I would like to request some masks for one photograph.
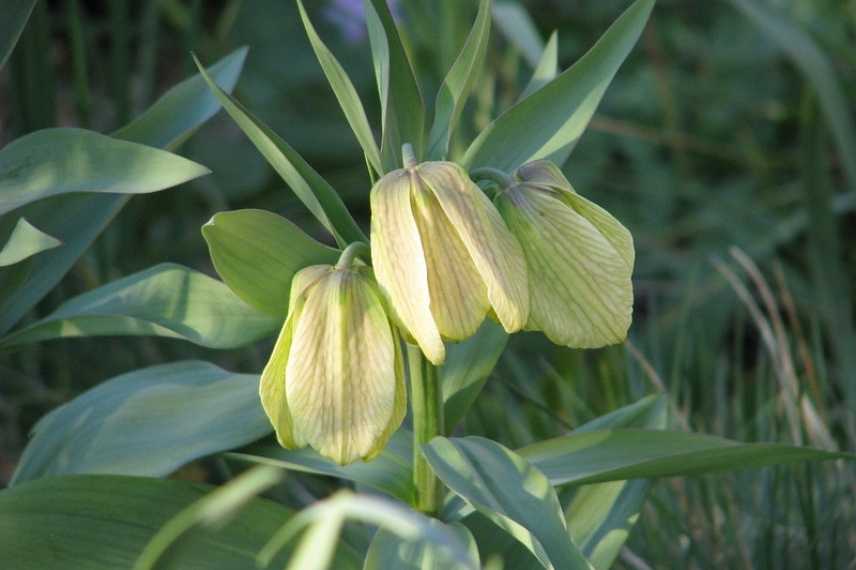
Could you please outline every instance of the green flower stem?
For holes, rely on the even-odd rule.
[[[505,190],[513,184],[513,180],[511,176],[503,171],[492,167],[481,167],[473,170],[470,174],[471,178],[490,181],[498,185],[500,192]]]
[[[365,242],[353,242],[345,248],[336,264],[336,269],[343,269],[351,266],[357,256],[362,256],[366,260],[370,260],[370,248]]]
[[[411,168],[416,167],[417,163],[412,145],[410,143],[406,143],[402,145],[402,160],[404,168]]]
[[[434,437],[441,434],[443,423],[442,395],[438,381],[437,370],[424,356],[418,347],[407,344],[407,351],[411,390],[411,399],[414,439],[413,474],[414,485],[416,489],[416,499],[415,508],[426,513],[434,513],[438,510],[442,497],[442,488],[440,483],[421,450],[422,445],[428,442]]]

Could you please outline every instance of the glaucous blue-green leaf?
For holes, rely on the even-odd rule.
[[[589,563],[569,537],[558,499],[547,477],[523,458],[497,443],[480,437],[450,438],[436,437],[423,447],[425,455],[438,477],[455,493],[462,497],[478,511],[524,544],[546,568],[564,569],[591,568]]]
[[[499,324],[487,318],[477,332],[470,338],[459,343],[450,343],[447,347],[446,361],[438,371],[438,376],[443,395],[445,432],[450,433],[463,418],[477,397],[497,363],[508,341],[508,336]]]
[[[107,570],[130,569],[147,543],[167,521],[205,496],[213,488],[183,481],[108,475],[79,475],[44,479],[0,491],[0,550],[3,554],[3,567],[17,570],[45,570],[59,568],[82,570]],[[240,510],[237,518],[218,527],[203,526],[184,536],[170,548],[156,567],[160,570],[233,570],[237,568],[255,568],[255,556],[275,530],[293,515],[292,511],[276,503],[262,499],[252,499]],[[285,549],[273,561],[276,568],[282,568],[291,554]]]
[[[519,454],[545,473],[553,485],[579,484],[640,478],[691,476],[741,469],[788,464],[804,461],[817,461],[837,459],[856,459],[856,454],[833,452],[818,449],[771,443],[747,444],[714,436],[687,432],[640,430],[627,429],[586,432],[559,437],[530,445],[518,450]]]
[[[19,218],[5,244],[0,249],[0,267],[4,267],[18,263],[32,256],[47,250],[60,246],[61,242],[55,238],[43,232],[31,224],[24,218]]]
[[[570,148],[576,143],[584,131],[611,80],[639,37],[654,5],[654,0],[637,0],[616,21],[587,53],[571,67],[528,97],[510,108],[483,130],[470,146],[462,160],[467,169],[488,166],[510,171],[527,162],[541,158],[551,158],[561,164]]]
[[[263,444],[255,445],[239,453],[230,453],[229,457],[240,461],[277,466],[284,469],[340,478],[380,491],[410,504],[415,494],[412,479],[412,433],[402,429],[393,435],[388,444],[378,457],[368,462],[357,462],[344,466],[322,456],[310,448],[291,450],[285,449],[277,445]]]
[[[558,32],[554,31],[551,35],[541,55],[530,79],[520,96],[519,101],[524,99],[554,79],[558,73]]]
[[[412,66],[398,32],[395,22],[385,0],[363,0],[367,26],[381,106],[382,127],[381,157],[385,173],[402,167],[401,148],[404,143],[410,143],[413,147],[417,160],[422,159],[425,134],[424,116],[425,112],[424,103]]]
[[[363,570],[437,570],[444,569],[457,570],[468,567],[453,560],[439,544],[427,541],[405,540],[391,531],[380,529],[375,535],[367,552]],[[459,523],[446,524],[434,518],[427,518],[429,527],[440,528],[456,537],[461,544],[465,545],[473,562],[478,565],[479,559],[478,546],[469,530]]]
[[[481,73],[487,49],[490,32],[490,12],[491,0],[481,0],[475,22],[458,56],[441,85],[436,98],[434,110],[434,121],[430,132],[427,157],[433,160],[441,160],[446,158],[452,134],[476,79]]]
[[[202,228],[202,233],[207,243],[213,264],[223,281],[244,301],[265,313],[282,317],[286,316],[292,279],[297,271],[311,265],[336,263],[340,252],[316,241],[287,219],[266,210],[247,209],[217,213]]]
[[[0,70],[3,67],[14,48],[24,29],[37,0],[6,0],[3,4],[2,11],[4,16],[0,20]]]
[[[197,361],[185,361],[141,369],[107,380],[44,416],[36,425],[13,478],[14,485],[42,477],[78,473],[99,473],[156,476],[164,476],[194,459],[247,444],[272,431],[258,401],[258,375],[231,373],[211,364]]]
[[[0,340],[0,349],[53,339],[87,336],[134,336],[147,335],[181,339],[203,346],[223,349],[241,346],[271,335],[281,323],[279,319],[259,312],[246,304],[233,294],[226,285],[206,275],[177,264],[161,264],[118,280],[68,300],[46,317],[31,324]]]
[[[207,168],[181,157],[162,150],[113,138],[90,131],[72,128],[57,128],[38,131],[15,140],[0,151],[0,215],[40,199],[72,192],[88,192],[134,194],[154,192],[181,184],[210,172]]]
[[[493,8],[493,17],[497,27],[510,43],[516,47],[530,65],[536,66],[543,49],[543,42],[537,28],[528,13],[520,2],[513,0],[498,0]]]
[[[365,154],[367,160],[376,173],[383,172],[380,157],[380,153],[367,117],[359,96],[345,70],[320,38],[307,14],[302,1],[298,0],[297,4],[303,24],[312,47],[327,79],[332,88],[346,118]]]
[[[85,194],[70,194],[47,199],[24,206],[18,212],[38,228],[61,241],[64,245],[29,259],[26,275],[9,275],[13,272],[21,274],[17,266],[0,270],[0,283],[5,283],[0,290],[0,333],[6,332],[34,305],[49,292],[121,209],[131,195]],[[166,93],[150,108],[128,126],[115,133],[115,137],[152,146],[173,148],[192,133],[219,109],[219,104],[199,74],[180,83]],[[210,75],[227,91],[232,91],[243,66],[246,50],[241,49],[221,60],[209,69]],[[17,285],[13,287],[5,285],[12,277]]]
[[[240,103],[216,84],[199,62],[195,60],[201,73],[208,83],[209,87],[227,112],[275,170],[316,218],[334,237],[339,245],[343,247],[355,241],[367,241],[363,233],[332,186],[319,174],[289,145],[266,125],[254,116]]]

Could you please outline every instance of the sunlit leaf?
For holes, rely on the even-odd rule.
[[[60,246],[61,242],[55,238],[41,231],[28,222],[25,218],[19,218],[7,241],[0,250],[0,268],[15,264],[41,252]]]

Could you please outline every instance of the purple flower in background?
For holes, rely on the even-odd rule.
[[[331,23],[338,27],[343,36],[348,43],[358,43],[364,40],[366,36],[364,4],[362,0],[331,0],[330,5],[324,10],[324,14]],[[399,4],[398,0],[387,0],[391,13],[396,21],[400,21]]]

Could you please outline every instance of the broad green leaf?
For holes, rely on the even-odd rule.
[[[383,130],[382,134],[381,155],[384,173],[402,167],[401,148],[404,143],[410,143],[413,147],[417,160],[422,159],[425,133],[424,117],[425,111],[423,99],[412,66],[400,37],[394,20],[385,0],[364,0],[365,15],[380,99]]]
[[[616,21],[587,53],[571,67],[537,91],[505,112],[480,133],[466,152],[463,162],[467,169],[488,166],[510,171],[527,162],[541,158],[562,158],[557,161],[561,165],[568,150],[574,146],[584,131],[611,80],[639,37],[654,5],[654,0],[637,0]]]
[[[518,453],[544,472],[553,485],[580,484],[639,478],[694,476],[733,470],[787,464],[804,461],[817,461],[837,459],[856,459],[856,454],[832,452],[812,448],[770,443],[747,444],[709,435],[673,431],[616,430],[578,433],[541,442],[519,449]]]
[[[536,66],[540,56],[544,49],[543,42],[537,28],[528,13],[518,0],[501,0],[496,3],[493,9],[493,17],[497,27],[506,38],[516,47],[531,66]]]
[[[25,484],[0,492],[0,550],[3,554],[3,566],[14,570],[44,570],[64,568],[79,570],[114,570],[131,568],[144,547],[160,528],[175,515],[205,496],[213,488],[181,481],[119,476],[87,475],[51,478]],[[166,553],[157,569],[205,570],[255,568],[255,556],[268,538],[292,513],[289,509],[267,500],[253,498],[241,511],[238,519],[219,527],[204,526],[185,536]],[[280,569],[288,558],[288,552],[282,552],[275,562]]]
[[[216,84],[196,58],[200,72],[226,111],[271,165],[324,227],[333,235],[339,245],[343,247],[355,241],[368,241],[334,189],[286,142],[252,114],[240,103]]]
[[[391,531],[380,529],[374,536],[367,553],[363,570],[438,570],[467,568],[468,566],[453,562],[440,545],[426,541],[408,541],[401,538]],[[436,519],[428,518],[429,526],[442,529],[446,532],[455,536],[461,544],[465,545],[473,562],[478,564],[479,560],[478,546],[469,530],[459,523],[445,524]]]
[[[167,149],[175,148],[190,137],[200,126],[219,110],[220,104],[208,87],[203,77],[197,74],[173,87],[163,94],[154,104],[131,122],[114,133],[114,137]],[[248,48],[241,47],[208,68],[207,73],[224,91],[231,92],[238,80],[247,56]]]
[[[490,319],[486,319],[474,336],[462,342],[447,345],[446,360],[438,372],[439,382],[443,391],[445,433],[451,433],[455,427],[464,417],[481,391],[484,385],[497,363],[508,341],[508,336],[500,326]]]
[[[558,32],[554,31],[550,37],[541,55],[530,79],[518,100],[524,99],[554,79],[558,73]]]
[[[287,311],[292,278],[297,271],[311,265],[336,263],[340,252],[315,241],[287,219],[268,211],[252,209],[218,212],[202,228],[202,233],[207,243],[213,264],[223,281],[244,301],[267,314],[284,317]]]
[[[852,191],[856,193],[856,131],[852,117],[852,106],[848,101],[833,64],[808,32],[802,29],[770,2],[759,0],[730,0],[734,5],[765,34],[779,46],[792,60],[816,92],[821,108],[838,147],[838,155],[843,165]]]
[[[247,444],[268,434],[271,428],[261,408],[258,397],[258,376],[230,373],[206,362],[186,361],[141,369],[107,380],[46,415],[36,425],[13,478],[15,484],[42,477],[76,473],[98,473],[164,476],[194,459]]]
[[[181,184],[210,172],[207,168],[169,152],[113,138],[90,131],[71,128],[58,128],[38,131],[18,139],[0,150],[0,215],[40,199],[72,192],[90,192],[136,194],[153,192]]]
[[[568,536],[558,499],[547,477],[521,457],[493,441],[479,437],[449,438],[437,437],[423,447],[425,455],[438,477],[454,492],[466,500],[477,510],[529,548],[545,568],[557,568],[570,570],[576,568],[592,568]]]
[[[387,446],[378,457],[368,462],[357,462],[343,466],[321,456],[310,448],[288,450],[276,445],[259,444],[239,453],[229,453],[230,458],[246,462],[276,466],[284,469],[340,478],[377,490],[408,503],[412,502],[415,493],[412,481],[412,434],[402,429],[393,436]]]
[[[481,73],[487,49],[490,31],[490,12],[491,0],[481,0],[475,21],[468,37],[458,56],[445,78],[437,94],[434,111],[434,121],[431,129],[427,154],[429,159],[441,160],[446,158],[452,134],[476,79]]]
[[[346,72],[334,55],[321,40],[308,16],[301,0],[297,0],[298,7],[303,24],[313,49],[325,75],[332,88],[350,126],[361,146],[369,163],[377,173],[383,172],[379,150],[362,104],[358,94]]]
[[[12,52],[25,27],[35,5],[38,0],[8,0],[2,5],[3,16],[0,20],[0,70],[4,66],[8,58]]]
[[[62,245],[59,240],[43,232],[31,224],[24,218],[20,218],[16,224],[5,244],[0,250],[0,268],[15,264],[39,253]]]
[[[0,340],[0,349],[53,339],[87,336],[133,336],[148,335],[187,340],[196,344],[212,348],[233,348],[247,344],[273,334],[280,323],[279,319],[260,313],[247,305],[233,294],[226,285],[206,275],[178,265],[166,263],[158,265],[108,284],[68,300],[48,316]]]
[[[0,292],[0,334],[5,333],[34,305],[53,288],[125,204],[131,195],[74,194],[52,198],[22,207],[20,214],[36,226],[63,242],[62,246],[46,252],[28,261],[28,274],[21,279],[14,275],[17,287],[4,287]],[[201,76],[197,75],[172,88],[147,111],[127,127],[117,132],[115,137],[152,146],[172,148],[183,140],[219,109],[219,104]],[[234,87],[243,65],[246,49],[241,49],[226,57],[210,68],[209,73],[228,92]],[[16,267],[0,270],[0,282],[7,282],[11,272],[18,272]]]

